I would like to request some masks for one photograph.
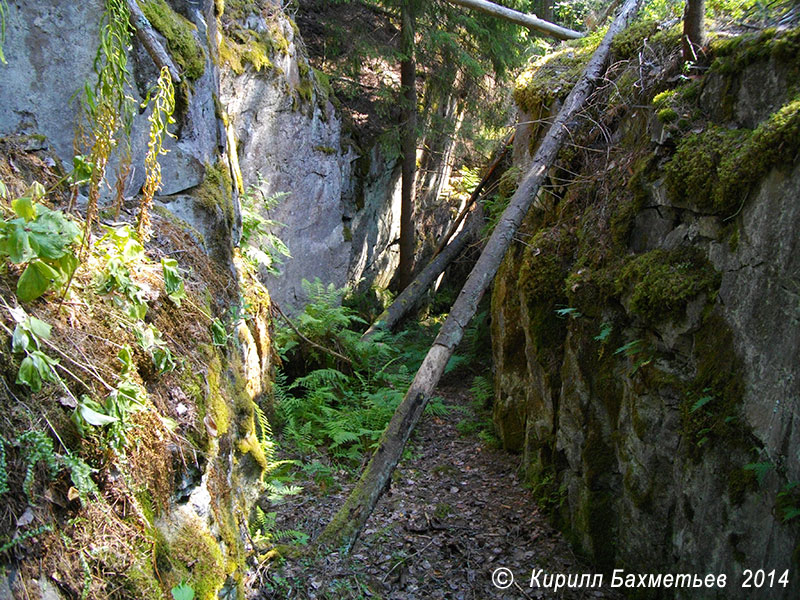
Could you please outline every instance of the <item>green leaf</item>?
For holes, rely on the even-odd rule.
[[[73,170],[70,176],[73,185],[80,185],[89,182],[94,168],[94,163],[90,162],[86,156],[82,155],[77,155],[73,157]]]
[[[21,364],[17,376],[16,383],[26,385],[35,393],[41,390],[44,381],[48,381],[55,382],[57,377],[52,371],[52,367],[58,363],[58,361],[37,350],[27,355]]]
[[[119,421],[117,417],[107,415],[88,406],[84,399],[79,404],[78,410],[83,420],[87,423],[94,426],[103,426]],[[93,401],[91,402],[95,404],[99,407],[99,405]]]
[[[122,347],[118,353],[118,358],[122,363],[122,373],[125,374],[131,372],[133,368],[133,359],[131,349],[127,344]]]
[[[64,284],[72,275],[77,268],[80,262],[77,256],[75,256],[72,252],[68,252],[59,259],[51,264],[58,270],[60,277],[60,284]]]
[[[8,196],[8,190],[5,184],[1,179],[0,182],[0,197],[6,199]]]
[[[219,319],[214,319],[211,326],[212,339],[215,346],[226,346],[228,339],[228,334],[224,325]]]
[[[695,402],[690,409],[690,414],[695,412],[710,402],[715,397],[708,395],[702,397]]]
[[[11,202],[11,206],[16,215],[26,221],[31,221],[36,218],[37,213],[36,208],[33,204],[33,198],[27,194]]]
[[[172,595],[174,600],[193,600],[195,596],[194,590],[185,582],[182,582],[178,585],[174,586],[171,590]]]
[[[17,375],[16,382],[18,384],[23,384],[28,386],[32,392],[36,393],[40,391],[42,387],[42,378],[39,370],[36,366],[34,359],[30,356],[27,356],[21,364]]]
[[[22,324],[18,324],[15,328],[12,337],[12,350],[14,353],[18,353],[27,351],[31,341],[28,333]]]
[[[755,473],[757,481],[759,486],[762,486],[764,479],[771,469],[775,468],[773,464],[769,462],[761,462],[759,463],[749,463],[744,465],[743,469],[752,471]]]
[[[36,256],[34,251],[31,246],[25,222],[21,219],[17,219],[7,223],[6,230],[6,246],[5,251],[8,255],[10,260],[15,264],[21,264],[27,262]]]
[[[172,302],[179,306],[181,305],[181,300],[186,297],[183,280],[179,272],[177,260],[164,257],[161,261],[165,286],[168,296]]]
[[[17,296],[21,302],[29,302],[39,297],[52,286],[51,285],[59,279],[59,273],[41,260],[35,260],[30,262],[23,273],[20,277],[17,284]]]
[[[50,338],[52,326],[45,322],[31,316],[27,318],[26,327],[34,336],[40,339],[48,339]]]

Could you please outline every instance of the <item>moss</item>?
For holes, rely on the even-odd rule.
[[[660,122],[665,123],[670,123],[674,122],[678,120],[679,116],[675,109],[670,107],[659,110],[657,113],[657,117]]]
[[[612,54],[617,60],[634,58],[643,44],[645,40],[653,36],[658,30],[658,22],[650,19],[635,20],[623,31],[616,36],[612,42],[611,49]]]
[[[215,423],[218,435],[222,436],[229,430],[231,419],[231,411],[228,402],[222,393],[221,387],[222,367],[221,363],[218,357],[214,356],[209,361],[207,367],[207,374],[208,394],[206,406],[206,415],[210,415],[213,419]]]
[[[706,211],[729,216],[738,212],[749,191],[774,167],[793,164],[796,155],[800,148],[800,97],[783,106],[755,129],[728,130],[711,124],[703,133],[691,134],[682,139],[674,156],[665,168],[667,189],[671,199],[676,202],[690,203]]]
[[[166,39],[168,48],[172,56],[181,68],[186,78],[190,80],[196,80],[205,73],[205,53],[194,37],[196,28],[193,24],[173,10],[165,0],[148,0],[140,5],[143,12],[154,28],[160,32]]]
[[[750,430],[740,419],[741,405],[744,392],[744,365],[736,352],[732,330],[721,316],[711,312],[705,319],[700,329],[694,334],[694,352],[696,359],[696,373],[680,406],[683,432],[689,443],[686,448],[688,455],[698,460],[704,447],[713,443],[724,444],[731,452],[735,449],[748,453],[756,444]],[[708,399],[703,405],[698,407],[697,402],[702,399]]]
[[[757,480],[755,471],[751,470],[747,470],[739,467],[733,467],[728,476],[728,495],[733,505],[738,506],[743,503],[747,493],[751,493],[757,491]]]
[[[604,440],[601,433],[591,426],[581,453],[584,471],[583,475],[585,490],[580,509],[579,528],[587,534],[591,541],[594,559],[601,569],[610,569],[615,563],[616,548],[613,542],[616,538],[615,501],[611,489],[603,482],[616,468],[616,459],[613,449],[608,441]]]
[[[516,104],[527,114],[537,114],[543,106],[550,106],[554,99],[563,99],[577,82],[586,64],[599,45],[605,31],[601,31],[581,39],[562,44],[558,50],[537,60],[519,79],[513,93]]]
[[[182,563],[185,569],[190,575],[189,580],[198,600],[216,600],[218,591],[222,588],[226,578],[225,563],[219,544],[199,522],[183,525],[170,547],[170,556]]]
[[[695,249],[682,248],[670,251],[657,249],[629,259],[618,275],[615,283],[617,294],[630,293],[630,310],[649,323],[658,323],[670,320],[678,320],[683,317],[688,302],[702,293],[711,294],[717,290],[720,282],[719,275],[701,254]]]
[[[212,215],[216,214],[219,209],[229,222],[233,222],[234,214],[232,194],[233,184],[227,165],[221,160],[213,165],[205,165],[205,176],[202,184],[196,188],[195,195],[204,209]]]
[[[797,77],[799,68],[797,63],[800,59],[800,28],[796,28],[783,32],[779,32],[775,29],[771,28],[757,34],[739,36],[732,38],[719,38],[711,42],[710,49],[715,58],[710,67],[710,71],[725,74],[735,74],[740,72],[749,65],[761,61],[772,59],[790,67],[790,76]]]
[[[314,77],[317,83],[320,100],[323,103],[327,102],[333,95],[333,89],[328,75],[321,70],[313,69]]]
[[[317,145],[312,148],[316,151],[324,153],[322,154],[333,155],[338,154],[338,150],[336,148],[329,146]]]
[[[300,98],[304,101],[308,103],[312,102],[314,89],[313,82],[309,79],[304,79],[297,85],[296,90]]]
[[[219,50],[221,60],[230,67],[235,74],[240,75],[244,73],[246,65],[251,65],[257,72],[272,69],[273,65],[270,59],[272,48],[270,44],[265,41],[264,36],[249,31],[237,34],[238,40],[228,36],[223,36],[221,41]]]

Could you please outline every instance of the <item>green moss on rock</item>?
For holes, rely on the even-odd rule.
[[[234,212],[232,195],[233,183],[229,170],[223,161],[219,161],[213,165],[207,165],[203,182],[195,191],[195,195],[205,210],[213,215],[219,210],[231,223],[234,218]]]
[[[140,4],[143,12],[154,28],[160,32],[166,39],[168,48],[172,56],[181,68],[186,78],[190,80],[196,80],[205,73],[205,53],[193,35],[197,28],[185,18],[174,11],[165,0],[148,0]]]
[[[785,105],[760,124],[755,130],[744,129],[730,130],[710,124],[705,131],[688,135],[680,141],[676,153],[665,168],[667,189],[671,199],[677,203],[689,203],[709,212],[729,216],[738,212],[749,191],[761,181],[773,167],[793,164],[800,147],[800,97]]]
[[[710,294],[716,291],[720,282],[719,275],[701,254],[695,249],[682,248],[670,251],[656,249],[630,259],[620,271],[616,281],[616,291],[620,294],[630,293],[630,311],[651,323],[658,323],[671,320],[678,320],[683,317],[688,302],[702,293]]]

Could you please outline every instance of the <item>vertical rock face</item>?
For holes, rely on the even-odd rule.
[[[791,598],[798,585],[798,495],[793,483],[800,480],[798,401],[800,394],[797,230],[800,225],[800,167],[797,163],[800,105],[789,93],[798,80],[786,50],[799,35],[795,31],[713,46],[716,59],[704,78],[655,96],[654,111],[643,108],[655,95],[646,88],[627,109],[610,95],[611,113],[593,116],[611,145],[599,142],[598,130],[588,126],[576,130],[577,145],[602,152],[564,151],[552,177],[556,203],[545,193],[527,218],[519,243],[507,255],[493,290],[493,347],[497,370],[494,418],[505,447],[521,453],[523,466],[536,492],[576,542],[603,567],[642,573],[727,573],[726,598],[751,598],[741,586],[743,569],[789,570],[789,585],[770,589],[771,598]],[[536,81],[517,96],[525,99],[524,112],[533,113]],[[691,597],[693,591],[647,590],[646,597]],[[525,135],[517,135],[517,157],[523,164],[531,148]],[[614,73],[618,94],[625,94],[626,71]],[[571,172],[580,177],[564,185]]]

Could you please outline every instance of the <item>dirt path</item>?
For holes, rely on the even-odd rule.
[[[456,426],[471,416],[469,393],[451,387],[438,392],[453,409],[446,416],[434,417],[426,415],[412,438],[411,451],[396,470],[390,491],[383,495],[351,557],[342,557],[336,552],[314,562],[304,560],[285,563],[282,567],[271,565],[260,572],[255,583],[261,590],[252,598],[380,598],[386,600],[467,600],[549,598],[619,598],[617,594],[596,588],[552,591],[530,586],[532,568],[550,573],[594,573],[593,569],[578,561],[560,534],[552,528],[516,475],[518,458],[488,447],[474,435],[462,435]],[[337,492],[316,498],[303,493],[295,502],[279,507],[278,528],[301,529],[313,537],[320,532],[351,487],[345,484]],[[492,576],[500,567],[509,569],[516,580],[504,590],[494,586]],[[500,583],[507,582],[499,572]]]

